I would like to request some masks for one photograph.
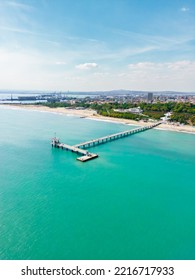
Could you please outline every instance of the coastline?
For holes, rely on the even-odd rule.
[[[98,121],[104,121],[118,123],[126,124],[127,125],[144,126],[147,124],[152,124],[152,122],[135,121],[133,120],[124,119],[109,117],[102,116],[96,113],[96,111],[90,109],[82,110],[71,109],[61,108],[52,108],[45,106],[35,105],[13,104],[15,105],[5,104],[1,104],[2,107],[6,107],[14,109],[22,109],[26,110],[43,112],[54,113],[56,114],[77,116],[83,118],[92,119]],[[186,133],[195,134],[195,127],[187,125],[180,126],[169,124],[162,124],[158,127],[153,129],[158,129],[163,130]]]

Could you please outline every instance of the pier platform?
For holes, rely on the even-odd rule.
[[[85,162],[96,158],[99,156],[96,154],[91,154],[91,153],[88,155],[86,155],[78,158],[76,159],[82,162]]]

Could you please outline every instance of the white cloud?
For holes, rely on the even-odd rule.
[[[184,61],[169,62],[163,63],[145,62],[133,63],[128,65],[129,71],[126,72],[126,77],[124,74],[124,80],[128,79],[130,84],[135,84],[139,85],[140,89],[151,90],[167,90],[190,91],[194,91],[195,87],[195,82],[193,77],[195,72],[195,61],[184,60]]]
[[[132,63],[127,66],[118,68],[110,67],[104,64],[100,67],[94,62],[81,64],[77,65],[77,69],[74,67],[75,61],[69,60],[72,55],[68,54],[65,56],[48,52],[41,53],[37,51],[24,49],[10,50],[5,48],[0,50],[0,82],[1,88],[8,89],[17,89],[64,90],[80,91],[120,89],[121,88],[125,89],[146,90],[156,91],[161,90],[195,91],[195,81],[194,77],[195,69],[195,61],[186,60],[162,63],[156,63],[151,61]],[[83,71],[87,69],[94,69],[94,71]],[[66,61],[68,67],[63,67]],[[55,65],[59,65],[59,67],[52,67]],[[79,72],[78,69],[84,70]]]
[[[18,2],[8,1],[7,0],[6,4],[11,7],[18,9],[27,10],[31,10],[33,7],[29,5]]]
[[[66,65],[66,62],[62,61],[58,61],[54,64],[59,65]]]
[[[185,7],[182,7],[180,10],[180,11],[185,12],[189,11],[189,8]]]
[[[93,62],[94,63],[87,63],[76,65],[75,68],[82,70],[88,70],[93,69],[98,67],[98,65],[97,64]]]
[[[111,73],[107,72],[96,72],[92,74],[97,77],[104,77],[104,78],[108,76],[111,76]]]
[[[182,61],[171,62],[161,63],[145,62],[141,62],[133,64],[129,64],[128,67],[131,71],[140,71],[144,72],[153,71],[157,72],[158,71],[171,71],[169,70],[190,71],[195,70],[195,62],[193,61],[184,60]]]
[[[3,30],[16,33],[20,33],[29,34],[36,35],[36,33],[32,32],[31,31],[20,28],[11,27],[7,26],[0,26],[0,30]]]

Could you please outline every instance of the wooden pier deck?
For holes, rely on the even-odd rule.
[[[85,148],[106,143],[106,142],[116,140],[120,138],[126,137],[133,134],[147,130],[151,129],[161,124],[163,122],[159,122],[151,125],[141,127],[132,129],[117,133],[106,136],[77,144],[72,146],[67,144],[61,143],[58,138],[54,137],[51,143],[53,147],[55,147],[71,151],[72,152],[79,154],[83,155],[82,156],[77,158],[78,161],[84,162],[98,157],[98,155],[90,152],[84,149]]]

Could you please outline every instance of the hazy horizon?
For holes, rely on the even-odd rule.
[[[39,94],[43,93],[48,94],[81,94],[86,93],[91,94],[100,93],[105,94],[103,93],[123,94],[135,94],[133,93],[140,94],[138,93],[142,94],[150,92],[152,92],[155,94],[190,94],[195,94],[195,91],[187,92],[189,91],[168,91],[170,90],[164,91],[157,91],[141,90],[121,89],[102,90],[96,91],[89,91],[91,90],[85,91],[72,91],[68,90],[68,91],[47,90],[43,90],[37,89],[33,90],[27,89],[28,90],[22,89],[15,90],[5,89],[0,89],[0,94]]]

